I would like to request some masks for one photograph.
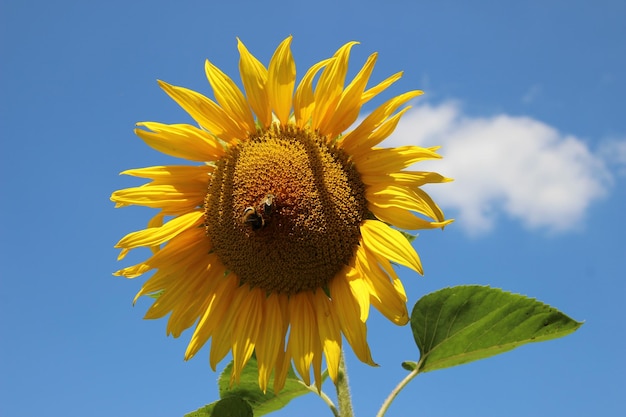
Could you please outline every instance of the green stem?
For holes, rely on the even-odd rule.
[[[404,387],[416,376],[419,374],[420,365],[418,365],[415,369],[408,374],[391,392],[384,402],[376,416],[377,417],[383,417],[393,401]]]
[[[338,410],[335,405],[329,397],[322,391],[318,392],[315,388],[311,390],[318,394],[323,401],[328,405],[332,412],[334,417],[340,417],[339,411]]]
[[[337,380],[335,382],[339,409],[340,417],[354,417],[354,415],[349,388],[347,372],[343,350],[342,349],[339,365],[337,376]]]

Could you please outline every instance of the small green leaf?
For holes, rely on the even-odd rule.
[[[264,415],[282,408],[295,398],[312,392],[307,386],[297,378],[294,371],[290,367],[284,388],[276,395],[273,391],[273,377],[269,380],[268,391],[264,394],[260,389],[258,383],[258,372],[257,361],[253,355],[242,371],[239,384],[233,383],[232,388],[230,385],[231,373],[233,364],[232,362],[228,365],[220,376],[218,383],[220,395],[223,399],[232,396],[236,396],[244,399],[251,405],[255,417]]]
[[[418,233],[414,234],[412,234],[403,230],[398,230],[407,240],[410,244],[411,243],[417,238],[419,234]]]
[[[415,305],[411,317],[411,325],[416,343],[420,352],[420,370],[424,372],[459,365],[505,352],[527,343],[543,341],[558,338],[574,332],[582,325],[552,307],[527,297],[484,286],[458,286],[440,290],[422,297]]]
[[[154,299],[158,299],[164,292],[164,290],[160,290],[155,292],[147,294],[150,297]]]
[[[406,370],[409,371],[413,371],[418,367],[418,363],[417,362],[409,361],[404,361],[406,362],[402,362],[401,366]]]

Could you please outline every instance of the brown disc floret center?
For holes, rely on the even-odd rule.
[[[214,250],[227,269],[236,274],[242,282],[272,292],[291,294],[324,287],[353,257],[359,242],[359,227],[367,212],[364,186],[356,169],[344,152],[327,143],[326,138],[310,131],[288,126],[271,128],[229,148],[227,154],[217,162],[205,201],[205,226]]]

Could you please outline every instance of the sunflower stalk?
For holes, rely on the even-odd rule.
[[[351,398],[346,364],[343,350],[341,353],[337,376],[337,380],[335,381],[340,417],[354,417],[354,413]]]
[[[322,391],[317,392],[317,389],[305,384],[302,382],[308,389],[318,395],[328,406],[333,414],[334,417],[341,417],[337,408],[330,398],[329,398],[327,394]]]
[[[398,395],[403,388],[414,378],[419,374],[420,370],[419,366],[416,366],[406,377],[401,380],[398,384],[390,393],[383,403],[380,409],[376,415],[376,417],[383,417],[393,401]]]

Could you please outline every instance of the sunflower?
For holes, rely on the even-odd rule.
[[[296,87],[296,70],[289,37],[278,46],[267,68],[238,41],[239,67],[244,92],[229,77],[207,60],[205,70],[215,101],[196,92],[159,81],[160,87],[192,117],[198,125],[139,122],[135,133],[151,147],[166,154],[201,164],[160,166],[128,170],[121,173],[151,180],[144,185],[115,191],[110,198],[118,207],[137,205],[159,209],[146,228],[126,235],[117,244],[121,260],[132,248],[149,247],[153,253],[147,260],[114,273],[130,279],[155,270],[135,297],[158,294],[144,318],[155,319],[169,315],[167,333],[177,337],[188,328],[195,327],[184,358],[189,360],[211,339],[209,358],[212,369],[230,352],[233,360],[232,381],[236,382],[252,354],[257,355],[259,387],[265,392],[273,372],[275,392],[283,387],[291,362],[305,383],[310,384],[310,369],[319,388],[323,353],[330,377],[336,381],[343,337],[361,361],[374,364],[366,338],[366,324],[371,304],[394,324],[403,325],[408,321],[405,291],[392,265],[399,264],[422,274],[420,259],[400,229],[442,228],[451,221],[419,186],[448,181],[444,176],[430,172],[406,170],[412,163],[440,157],[434,148],[411,146],[384,148],[376,146],[393,132],[409,101],[423,92],[410,91],[388,100],[356,124],[361,107],[400,78],[400,72],[369,88],[366,87],[378,56],[374,53],[345,87],[350,51],[356,42],[345,43],[333,56],[310,67]]]

